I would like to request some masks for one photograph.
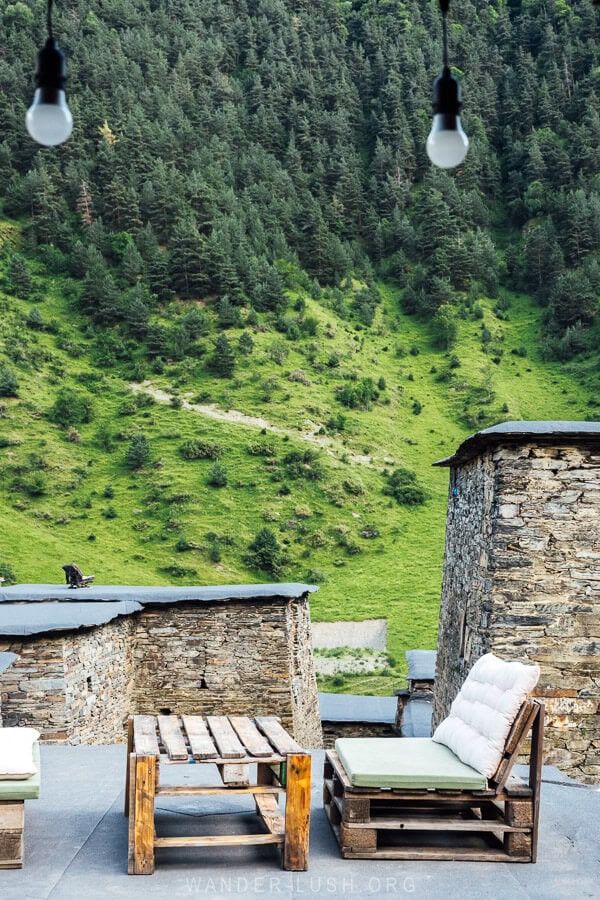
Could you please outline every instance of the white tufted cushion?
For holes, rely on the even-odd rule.
[[[473,666],[451,707],[449,716],[440,723],[433,736],[433,740],[446,746],[463,762],[489,778],[493,776],[499,765],[510,728],[522,704],[539,680],[540,669],[539,665],[527,665],[513,661],[504,661],[489,653],[480,658]]]
[[[37,768],[33,759],[33,746],[40,736],[37,730],[27,727],[9,727],[0,729],[0,780],[23,780],[37,773]]]

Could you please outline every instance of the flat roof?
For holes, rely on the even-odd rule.
[[[437,652],[434,650],[410,650],[405,652],[405,656],[408,664],[407,680],[434,680],[435,674]]]
[[[106,586],[95,585],[87,588],[72,589],[62,585],[23,584],[6,587],[0,590],[0,635],[29,635],[52,631],[67,631],[104,624],[119,616],[140,612],[147,604],[174,604],[183,602],[202,603],[236,600],[295,598],[318,590],[319,587],[297,583],[278,584],[166,587]]]
[[[319,693],[320,720],[334,722],[394,723],[397,705],[396,697],[384,697],[327,693]]]
[[[63,584],[58,585],[42,584],[18,584],[0,589],[0,602],[36,602],[52,600],[83,603],[92,602],[132,601],[143,605],[154,603],[203,602],[265,598],[289,597],[293,598],[317,591],[319,587],[298,583],[202,586],[104,586],[95,584],[89,587],[73,589]]]
[[[130,601],[121,601],[102,603],[93,602],[83,603],[78,602],[64,603],[53,601],[37,603],[34,605],[5,603],[0,610],[0,635],[25,636],[54,631],[67,631],[104,624],[120,616],[130,615],[143,609],[141,604]]]
[[[463,463],[475,457],[483,449],[489,446],[505,443],[517,444],[526,443],[533,439],[545,444],[557,442],[576,443],[583,441],[600,442],[600,422],[594,421],[508,421],[482,430],[470,436],[461,444],[453,455],[433,463],[434,466],[452,467]]]
[[[493,864],[453,861],[343,859],[322,808],[323,751],[312,752],[312,777],[309,869],[304,872],[283,871],[276,845],[163,848],[157,852],[156,872],[151,876],[127,875],[128,820],[123,814],[123,790],[125,782],[125,749],[123,745],[42,745],[42,797],[26,803],[25,867],[0,873],[2,900],[52,899],[57,900],[158,900],[187,898],[245,900],[316,900],[330,897],[334,900],[396,900],[418,898],[506,898],[510,900],[561,900],[572,897],[598,898],[600,881],[600,790],[569,780],[555,768],[543,767],[537,865],[507,862]],[[157,797],[156,826],[159,835],[249,834],[260,830],[251,795],[184,797]],[[161,766],[161,780],[166,785],[207,781],[208,765]]]

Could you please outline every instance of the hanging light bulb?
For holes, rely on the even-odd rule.
[[[71,134],[73,126],[73,119],[66,102],[65,88],[66,74],[66,61],[52,34],[52,0],[48,0],[47,11],[48,37],[44,46],[37,55],[37,64],[35,76],[36,88],[33,101],[26,115],[26,127],[31,137],[37,142],[45,146],[55,146],[67,140]]]
[[[443,20],[444,66],[442,73],[434,82],[433,95],[433,124],[426,143],[426,150],[429,158],[434,165],[441,168],[453,168],[462,163],[465,159],[469,144],[468,138],[463,129],[460,120],[461,98],[460,85],[449,69],[448,60],[447,14],[450,0],[440,0]]]

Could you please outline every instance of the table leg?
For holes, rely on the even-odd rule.
[[[283,857],[283,866],[285,870],[298,871],[305,871],[308,867],[309,832],[311,789],[311,758],[309,753],[292,753],[287,755],[287,775],[285,821],[285,837]]]
[[[130,776],[133,780],[131,793],[133,805],[133,822],[130,816],[130,827],[129,874],[152,874],[154,870],[154,805],[156,778],[156,756],[143,756],[131,754],[132,768]]]

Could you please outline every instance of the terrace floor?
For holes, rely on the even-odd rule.
[[[172,849],[158,851],[156,873],[152,876],[127,876],[127,821],[122,814],[126,747],[122,746],[46,746],[42,748],[42,800],[26,802],[25,868],[0,871],[0,897],[4,900],[94,900],[98,898],[131,898],[230,897],[236,900],[274,897],[292,900],[315,897],[395,898],[404,896],[469,900],[489,898],[508,900],[571,898],[600,898],[600,788],[578,785],[553,768],[544,768],[539,856],[537,865],[491,863],[363,861],[342,859],[321,807],[322,750],[313,752],[313,805],[309,872],[293,873],[281,871],[277,850],[270,846],[203,849]],[[240,831],[257,830],[249,797],[204,799],[202,811],[194,799],[160,798],[156,824],[160,834],[190,833],[190,816],[210,815],[212,820],[202,821],[208,833],[230,833],[231,820]],[[194,779],[199,766],[165,767],[160,776]],[[249,813],[228,819],[219,814],[234,808]]]

